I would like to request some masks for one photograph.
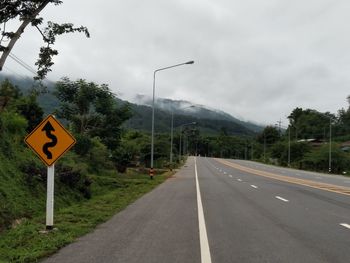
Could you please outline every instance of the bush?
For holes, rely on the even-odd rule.
[[[78,190],[83,194],[84,198],[91,198],[91,193],[90,186],[92,182],[88,177],[84,175],[78,170],[67,166],[61,165],[56,165],[56,170],[59,175],[58,177],[60,181],[61,182],[67,186],[68,186],[73,189],[77,189]]]
[[[306,155],[302,162],[304,168],[307,169],[319,171],[328,172],[329,164],[329,145],[323,145],[320,149],[316,149]],[[331,164],[332,172],[337,173],[341,173],[350,169],[350,159],[348,154],[341,151],[338,144],[333,144],[331,150],[332,160]]]
[[[76,143],[73,148],[74,152],[82,156],[86,156],[91,150],[93,146],[93,144],[90,137],[88,135],[80,134],[75,134],[74,136],[76,140]]]
[[[101,141],[98,137],[96,137],[91,140],[92,146],[92,147],[87,156],[89,165],[90,167],[90,171],[95,172],[105,169],[111,169],[113,168],[113,164],[110,158],[110,154],[108,149],[107,148]]]

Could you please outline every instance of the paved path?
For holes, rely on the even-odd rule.
[[[294,170],[261,165],[251,162],[190,157],[184,168],[179,171],[176,175],[97,228],[94,232],[79,239],[74,243],[62,249],[44,262],[124,262],[128,263],[139,262],[146,263],[155,262],[207,263],[218,262],[304,262],[313,263],[332,262],[350,262],[350,196],[343,193],[339,193],[264,176],[268,174],[317,182],[322,181],[346,189],[349,179],[313,173],[306,173]]]

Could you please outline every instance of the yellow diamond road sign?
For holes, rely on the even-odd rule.
[[[50,166],[56,162],[58,158],[59,158],[75,144],[76,142],[75,138],[57,121],[53,115],[50,115],[40,123],[25,139],[26,144],[34,151],[47,166]]]

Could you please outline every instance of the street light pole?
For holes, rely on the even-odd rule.
[[[291,149],[290,134],[290,127],[288,127],[288,132],[289,130],[288,137],[289,140],[288,141],[288,167],[290,167],[291,155]]]
[[[181,150],[182,146],[182,142],[181,140],[182,132],[182,128],[185,126],[191,125],[195,125],[198,123],[194,122],[190,122],[192,123],[188,123],[180,125],[180,135],[179,150],[179,162],[181,162],[181,158],[182,152],[181,154],[182,148]]]
[[[329,139],[329,173],[331,173],[331,163],[332,161],[331,157],[332,159],[331,152],[331,145],[332,135],[331,122],[331,118],[330,116],[329,129],[330,136]]]
[[[266,135],[264,131],[264,163],[266,163]]]
[[[173,153],[173,119],[174,111],[172,107],[171,112],[171,137],[170,154],[170,164],[172,167]],[[178,110],[183,110],[189,108],[193,108],[196,106],[192,105],[190,106],[189,106],[182,108],[178,108]],[[181,140],[181,133],[180,135],[180,142]],[[181,149],[181,144],[180,146],[180,151]]]
[[[171,120],[171,138],[170,153],[170,164],[171,168],[169,169],[172,169],[172,164],[173,160],[172,162],[173,156],[173,111],[172,109]]]
[[[155,100],[155,85],[156,73],[159,71],[165,70],[176,67],[188,64],[192,64],[195,62],[193,61],[189,61],[187,62],[178,64],[171,66],[166,67],[155,70],[153,76],[153,89],[152,108],[152,122],[151,141],[151,163],[150,174],[150,178],[153,179],[153,175],[154,171],[153,172],[154,164],[153,166],[154,158],[154,114],[155,106],[154,108]]]
[[[280,131],[282,126],[283,129],[288,129],[288,161],[287,159],[288,163],[288,167],[290,167],[291,155],[291,142],[290,131],[291,127],[289,124],[288,127],[280,125],[282,124],[282,121],[280,120],[277,122],[279,126]]]

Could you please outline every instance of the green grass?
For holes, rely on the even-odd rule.
[[[43,234],[38,231],[45,229],[45,211],[39,215],[29,219],[23,219],[17,226],[0,233],[0,262],[35,262],[44,257],[50,255],[59,249],[75,240],[76,238],[89,232],[99,224],[106,221],[113,215],[164,181],[171,173],[166,173],[156,176],[154,180],[150,180],[147,175],[142,175],[132,171],[126,175],[118,176],[109,174],[105,175],[95,175],[91,176],[93,181],[92,188],[92,199],[80,202],[70,206],[56,210],[54,217],[56,230],[52,231],[47,234]]]

